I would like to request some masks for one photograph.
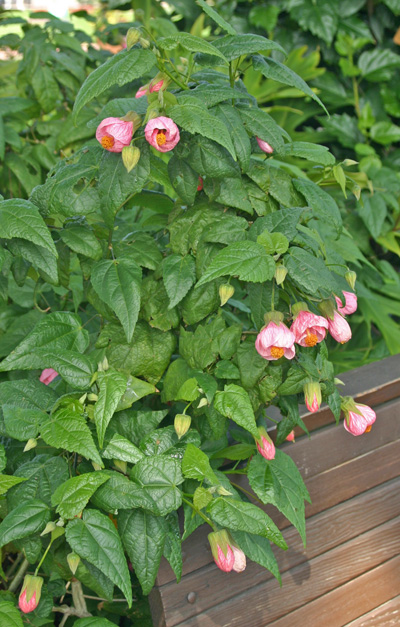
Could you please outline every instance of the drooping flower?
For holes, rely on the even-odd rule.
[[[320,383],[316,382],[309,382],[305,384],[303,389],[304,393],[305,403],[307,407],[310,412],[314,412],[318,411],[322,400]]]
[[[370,431],[376,419],[376,414],[369,406],[362,404],[356,404],[355,407],[361,413],[359,414],[353,411],[345,411],[344,428],[353,435],[358,436]]]
[[[219,291],[220,301],[221,307],[225,305],[228,300],[234,295],[235,290],[233,286],[229,284],[223,284],[219,286]]]
[[[269,143],[260,139],[261,138],[256,137],[257,142],[261,150],[262,150],[266,153],[270,154],[273,153],[273,149]]]
[[[138,91],[136,92],[135,97],[137,99],[147,95],[147,94],[149,90],[149,84],[147,84],[145,85],[140,87]]]
[[[290,328],[295,337],[295,342],[304,347],[312,347],[325,339],[327,328],[328,330],[328,322],[324,317],[316,315],[308,311],[300,311],[296,317]]]
[[[36,609],[39,603],[40,599],[43,582],[43,578],[36,576],[26,575],[24,580],[18,602],[20,610],[24,613],[29,613]]]
[[[232,550],[234,554],[234,561],[233,570],[238,573],[243,572],[246,568],[246,557],[243,551],[239,548],[232,544]]]
[[[328,328],[329,332],[334,339],[339,342],[343,344],[350,340],[352,336],[351,328],[343,316],[339,313],[335,311],[333,321],[329,318],[327,319],[328,323]]]
[[[235,556],[230,543],[227,531],[225,529],[210,533],[208,536],[214,560],[219,569],[225,572],[229,572],[233,569],[235,561]]]
[[[199,177],[199,182],[197,187],[197,191],[201,191],[203,188],[203,179],[200,175]]]
[[[104,148],[110,152],[120,153],[124,147],[129,145],[132,139],[133,133],[133,122],[120,119],[120,118],[109,117],[102,121],[97,128],[96,133],[96,138],[102,146]]]
[[[58,372],[51,368],[47,368],[42,371],[39,380],[46,385],[48,385],[58,376]]]
[[[164,116],[161,116],[150,120],[146,125],[145,132],[146,140],[156,149],[161,152],[167,152],[171,150],[176,146],[180,139],[179,129],[172,119]]]
[[[275,459],[275,447],[273,442],[264,427],[259,427],[258,429],[260,438],[256,442],[257,448],[259,452],[265,459],[270,460]]]
[[[343,294],[345,298],[345,306],[343,306],[341,301],[339,297],[335,296],[336,304],[337,302],[338,311],[343,315],[348,315],[354,313],[357,309],[357,297],[354,293],[343,291]]]
[[[293,442],[295,442],[295,434],[293,429],[286,437],[286,441]]]
[[[264,358],[268,360],[276,360],[284,356],[286,359],[293,359],[295,352],[294,344],[295,340],[294,334],[282,323],[277,324],[271,320],[268,325],[261,330],[257,337],[255,345],[257,352]]]
[[[167,86],[167,82],[166,78],[168,78],[162,73],[158,73],[152,81],[150,82],[149,87],[149,92],[151,93],[160,91],[162,88]]]
[[[190,427],[191,423],[191,417],[185,414],[176,414],[174,421],[174,428],[176,433],[180,439],[186,434]]]

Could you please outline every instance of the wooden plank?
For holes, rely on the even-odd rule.
[[[338,546],[347,540],[352,539],[400,515],[400,477],[384,485],[367,492],[328,511],[323,512],[310,519],[307,529],[307,546],[305,550],[296,530],[292,527],[285,532],[285,538],[290,548],[286,552],[274,547],[274,551],[282,574],[286,571],[306,562]],[[243,593],[246,589],[273,579],[272,574],[250,560],[245,573],[240,576],[234,573],[228,574],[222,573],[213,563],[184,577],[179,585],[172,583],[162,586],[159,590],[168,621],[171,611],[178,609],[183,616],[188,608],[187,598],[193,592],[196,596],[195,604],[197,611],[204,611],[215,603],[215,596],[209,590],[218,591],[218,602]],[[204,537],[203,553],[210,554],[208,542]]]
[[[400,625],[400,595],[399,595],[357,619],[343,627],[394,627]]]
[[[400,596],[387,603],[384,603],[398,593],[400,588],[400,557],[395,557],[340,587],[276,621],[268,624],[272,627],[293,627],[300,625],[331,627],[388,627],[400,624]],[[367,610],[372,611],[365,616]],[[347,622],[355,618],[352,623]],[[364,616],[359,617],[363,612]]]
[[[399,447],[397,443],[391,443],[358,458],[353,459],[339,466],[314,477],[305,482],[314,503],[306,505],[306,516],[309,517],[367,490],[392,479],[399,475]],[[207,564],[212,563],[212,559],[207,538],[208,529],[204,526],[191,535],[183,544],[183,574],[185,575]],[[174,575],[167,561],[163,559],[157,579],[157,584],[162,585],[170,581],[174,581]],[[287,528],[290,524],[277,509],[271,506],[262,507],[281,529]],[[248,488],[247,477],[236,476],[235,481]],[[358,439],[346,434],[354,440]]]
[[[178,625],[182,627],[213,627],[217,626],[232,627],[262,627],[305,604],[337,588],[392,558],[400,551],[399,517],[374,529],[285,573],[282,578],[282,589],[274,579],[259,585],[253,585],[243,593],[212,607],[194,616],[197,602],[190,606],[190,610],[183,613],[183,607],[177,607],[167,615],[166,626],[171,627]],[[331,604],[324,601],[325,613],[323,617],[318,613],[318,620],[313,622],[308,615],[304,622],[291,621],[289,626],[307,624],[333,627],[334,623],[326,621],[332,609]],[[218,589],[210,589],[208,593],[214,597],[213,603],[218,602],[222,586]],[[350,603],[355,604],[354,598],[349,599]],[[228,575],[226,586],[229,586]]]

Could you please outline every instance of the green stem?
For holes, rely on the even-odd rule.
[[[238,484],[235,483],[231,481],[232,482],[230,482],[232,486],[240,490],[244,493],[251,498],[255,500],[261,504],[264,505],[264,503],[255,495]]]
[[[186,498],[182,497],[183,502],[190,506],[195,512],[197,514],[208,524],[212,527],[213,531],[217,531],[217,528],[212,521],[189,501]]]
[[[354,102],[355,110],[358,118],[360,118],[361,114],[359,102],[359,98],[358,83],[356,79],[353,75],[352,80]]]
[[[40,561],[35,571],[34,576],[36,577],[38,573],[40,568],[46,557],[53,542],[53,539],[51,539]]]
[[[189,90],[189,87],[182,82],[167,70],[164,65],[163,69],[162,67],[162,72],[163,72],[182,89],[185,90]]]
[[[11,583],[8,589],[10,592],[15,593],[29,566],[29,564],[28,560],[24,559],[16,574]]]
[[[271,311],[274,311],[274,307],[275,289],[275,281],[273,278],[272,283],[271,301]]]

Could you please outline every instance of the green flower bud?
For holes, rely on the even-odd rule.
[[[309,382],[304,385],[303,391],[304,390],[305,403],[307,407],[310,412],[314,412],[318,411],[322,401],[321,391],[321,387],[319,382]]]
[[[281,264],[276,267],[274,278],[275,278],[277,285],[281,285],[284,281],[288,272],[286,267],[285,266]]]
[[[113,462],[114,466],[118,469],[123,473],[126,474],[127,472],[127,462],[125,461],[118,460],[114,459]]]
[[[235,291],[234,287],[228,284],[224,284],[219,287],[219,292],[221,307],[225,305],[228,300],[233,296]]]
[[[37,445],[37,440],[34,438],[30,438],[27,442],[23,450],[23,452],[26,452],[36,447]]]
[[[26,575],[24,580],[19,598],[19,606],[20,610],[24,613],[29,613],[36,609],[39,603],[41,595],[41,591],[43,583],[43,578],[39,576]]]
[[[128,173],[136,166],[139,160],[140,156],[140,152],[139,148],[135,146],[130,145],[123,147],[122,152],[122,157],[123,163]]]
[[[185,414],[176,414],[174,421],[174,425],[175,431],[179,439],[180,439],[186,434],[190,427],[191,423],[191,417]]]
[[[354,290],[357,276],[356,273],[357,272],[351,271],[350,270],[346,272],[345,277],[346,280],[350,287]]]
[[[74,573],[74,576],[79,565],[81,559],[76,553],[72,552],[71,553],[67,555],[67,561],[70,569],[73,575]]]
[[[126,40],[126,45],[128,50],[138,42],[141,36],[141,34],[139,30],[135,28],[130,28],[127,33]]]
[[[142,37],[140,37],[139,40],[139,42],[142,47],[142,48],[146,49],[150,47],[150,41]]]
[[[40,535],[43,536],[49,533],[50,533],[56,529],[56,523],[52,521],[51,521],[49,522],[48,522],[45,528],[41,533]]]

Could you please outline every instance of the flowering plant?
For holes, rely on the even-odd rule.
[[[13,544],[26,556],[26,565],[39,563],[41,573],[72,582],[77,604],[76,581],[111,599],[115,585],[132,604],[130,562],[146,594],[152,589],[163,554],[179,579],[182,571],[181,543],[203,522],[211,527],[210,544],[217,566],[226,571],[244,572],[247,556],[279,575],[270,542],[287,549],[283,535],[263,509],[242,495],[229,479],[234,473],[246,474],[259,502],[274,505],[295,525],[305,542],[304,501],[310,499],[298,469],[279,445],[294,438],[294,427],[307,431],[298,409],[305,400],[312,412],[325,400],[339,421],[342,402],[335,384],[326,341],[346,342],[352,334],[345,316],[355,309],[354,272],[335,261],[334,246],[342,227],[340,212],[331,196],[290,164],[293,156],[313,161],[323,170],[334,167],[335,160],[326,147],[293,141],[265,110],[260,109],[236,72],[238,58],[245,56],[266,76],[294,84],[319,103],[316,94],[282,62],[263,55],[268,50],[284,59],[282,46],[259,35],[240,35],[208,6],[207,11],[228,34],[210,43],[187,32],[150,40],[143,31],[128,31],[127,49],[112,56],[89,75],[77,95],[73,112],[77,120],[94,100],[99,114],[87,123],[94,133],[83,148],[53,167],[45,183],[34,188],[29,200],[14,198],[0,202],[1,271],[14,303],[0,347],[4,360],[0,363],[3,443],[0,447],[6,510],[0,526],[0,547]],[[374,422],[365,409],[345,398],[346,429],[355,435]],[[33,610],[40,593],[28,581],[20,600],[24,613]],[[282,418],[273,433],[267,414],[270,404],[279,407]],[[110,87],[129,86],[128,97],[110,98]],[[43,585],[38,610],[52,592],[49,579]],[[183,534],[176,513],[183,506]]]

